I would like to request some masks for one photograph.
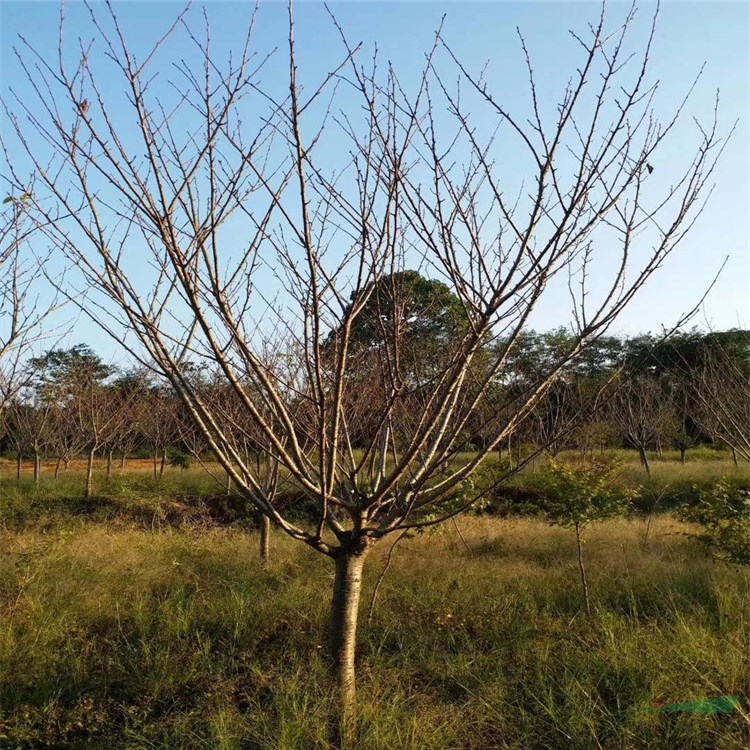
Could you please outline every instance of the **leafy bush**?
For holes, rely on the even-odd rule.
[[[588,523],[622,515],[628,507],[632,493],[618,484],[617,479],[621,467],[618,461],[606,458],[598,458],[591,462],[575,464],[561,461],[550,461],[548,469],[542,480],[544,493],[543,510],[551,523],[562,526],[583,528]]]
[[[174,468],[179,468],[183,470],[190,468],[192,463],[189,455],[182,452],[174,452],[169,457],[169,465]]]
[[[719,482],[701,492],[700,498],[697,504],[683,508],[680,514],[684,519],[701,525],[703,529],[699,536],[712,550],[717,556],[728,561],[750,566],[750,490],[723,477]]]

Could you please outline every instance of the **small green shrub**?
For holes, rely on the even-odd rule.
[[[685,519],[703,526],[699,538],[710,547],[715,555],[728,561],[750,566],[750,490],[744,488],[738,483],[722,478],[718,483],[703,490],[697,504],[683,508],[680,515]]]
[[[619,486],[616,480],[620,470],[620,464],[616,460],[602,457],[587,463],[573,463],[551,460],[545,476],[545,494],[543,502],[543,510],[551,524],[575,529],[580,576],[587,613],[592,615],[583,551],[582,532],[588,524],[622,515],[628,507],[631,493]]]
[[[181,452],[174,452],[169,457],[169,465],[174,468],[179,468],[183,470],[191,468],[192,462],[188,454]]]

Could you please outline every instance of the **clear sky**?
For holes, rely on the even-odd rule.
[[[750,251],[749,24],[750,2],[667,2],[662,4],[650,75],[660,80],[660,104],[666,112],[681,96],[704,61],[706,71],[690,103],[689,114],[708,118],[717,87],[721,97],[720,119],[725,128],[738,119],[737,129],[715,175],[716,189],[707,208],[682,248],[619,321],[616,329],[629,334],[668,325],[697,300],[727,254],[730,260],[696,322],[719,329],[737,326],[750,327]],[[491,81],[506,103],[529,102],[515,28],[520,27],[530,49],[543,92],[553,96],[565,82],[579,53],[567,30],[572,27],[585,31],[585,23],[598,17],[599,5],[594,3],[347,2],[330,5],[351,40],[377,43],[382,57],[391,61],[406,85],[413,81],[443,13],[447,15],[445,36],[468,67],[476,71],[489,59]],[[24,86],[13,51],[20,34],[40,49],[54,54],[60,5],[46,2],[0,2],[0,75],[3,97],[11,85],[23,98]],[[336,37],[322,4],[307,2],[297,5],[297,32],[300,68],[312,74],[326,73],[335,58]],[[171,2],[114,2],[129,38],[146,42],[161,34],[182,6]],[[208,2],[207,9],[217,50],[230,48],[251,7],[247,2]],[[262,3],[256,39],[263,48],[286,44],[286,9],[284,3]],[[695,129],[688,115],[663,163],[656,165],[658,175],[667,181],[673,157],[676,163],[694,141]],[[66,10],[68,38],[92,35],[82,3],[69,3]],[[113,349],[94,325],[81,321],[69,341],[86,341],[105,354]],[[535,327],[550,328],[559,323],[553,303],[541,308]],[[639,8],[643,25],[654,6],[645,3]],[[611,3],[607,12],[623,14],[627,6]],[[283,77],[282,65],[274,74]]]

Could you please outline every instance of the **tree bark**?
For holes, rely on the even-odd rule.
[[[40,482],[41,468],[41,461],[40,456],[38,451],[35,451],[34,454],[33,479],[35,487],[38,487]]]
[[[269,563],[270,549],[270,519],[265,514],[261,514],[259,519],[260,527],[260,557],[261,563],[264,567]]]
[[[121,454],[120,459],[120,470],[124,470],[126,465],[126,456],[124,450]]]
[[[153,474],[154,480],[158,480],[158,451],[154,448],[153,455]]]
[[[576,523],[575,528],[578,559],[578,563],[587,614],[590,617],[592,613],[590,602],[589,592],[582,550],[582,543],[580,533],[580,524]]]
[[[62,462],[62,458],[60,457],[59,456],[56,462],[54,473],[54,479],[57,480],[59,475],[60,467]]]
[[[85,498],[88,499],[92,496],[92,488],[93,466],[96,449],[92,448],[89,452],[88,456],[85,487]]]
[[[650,476],[650,467],[645,449],[639,445],[638,449],[640,461],[642,466],[645,470],[646,474]]]
[[[507,452],[508,456],[509,468],[513,469],[513,460],[512,443],[511,438],[509,435],[507,446]]]
[[[162,450],[159,472],[159,478],[161,479],[164,473],[167,460],[166,449]]]
[[[361,544],[351,547],[341,547],[336,559],[329,639],[329,650],[334,663],[337,683],[338,713],[333,731],[336,748],[354,748],[356,727],[356,679],[355,660],[356,638],[363,566],[366,554],[366,547]]]
[[[680,448],[680,460],[682,465],[685,465],[686,461],[686,449],[684,448]]]
[[[22,471],[22,454],[19,452],[17,455],[16,478],[17,482],[20,482]]]
[[[107,480],[111,480],[112,476],[113,460],[113,452],[110,448],[107,455]]]

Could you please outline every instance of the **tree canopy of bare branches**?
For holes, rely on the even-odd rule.
[[[341,38],[341,55],[319,81],[309,81],[299,69],[291,5],[285,50],[286,84],[275,90],[264,75],[279,57],[255,51],[252,17],[234,55],[221,61],[212,48],[210,29],[184,10],[151,48],[133,50],[110,4],[89,7],[95,45],[82,42],[77,62],[70,65],[61,24],[59,56],[21,45],[17,54],[37,99],[5,102],[9,124],[38,184],[30,201],[48,240],[79,269],[82,287],[67,290],[97,322],[170,382],[196,426],[238,491],[280,530],[336,561],[330,634],[342,705],[342,726],[348,726],[354,699],[354,649],[363,564],[368,550],[383,536],[448,520],[476,500],[459,492],[466,481],[535,408],[564,370],[598,340],[680,244],[702,208],[724,140],[715,118],[697,130],[682,171],[655,185],[650,174],[684,109],[694,81],[686,81],[684,101],[661,122],[653,112],[657,87],[648,74],[656,17],[643,41],[634,37],[635,7],[613,26],[604,9],[584,35],[573,34],[581,59],[553,107],[541,98],[531,52],[520,38],[520,53],[527,67],[531,105],[528,119],[455,56],[446,29],[438,30],[416,86],[404,86],[396,71],[349,41],[333,15],[330,22]],[[277,509],[257,462],[244,451],[242,433],[226,427],[222,405],[209,397],[186,363],[206,362],[219,372],[274,463],[318,508],[314,523],[297,522]],[[569,289],[571,338],[522,388],[506,388],[507,365],[532,313],[554,285]],[[461,312],[461,324],[427,360],[415,361],[406,285],[388,282],[414,270],[445,285]],[[175,40],[191,46],[191,60],[175,59],[172,93],[154,83]],[[503,155],[510,148],[523,155],[527,169],[520,183],[504,170]],[[468,456],[463,451],[469,439],[482,432],[482,448]],[[20,190],[28,180],[19,167],[13,173]],[[366,345],[362,346],[362,316],[369,316]]]
[[[42,275],[39,265],[29,250],[29,239],[34,231],[34,224],[27,215],[32,196],[25,191],[19,194],[6,196],[2,203],[3,212],[0,218],[0,418],[5,406],[23,384],[22,367],[25,348],[40,332],[39,325],[55,305],[51,302],[47,305],[40,303],[36,294],[38,281]]]
[[[746,350],[744,356],[740,357],[734,355],[720,344],[705,347],[702,365],[691,380],[692,394],[697,403],[696,415],[703,428],[718,441],[727,444],[735,454],[750,462],[750,353]]]

